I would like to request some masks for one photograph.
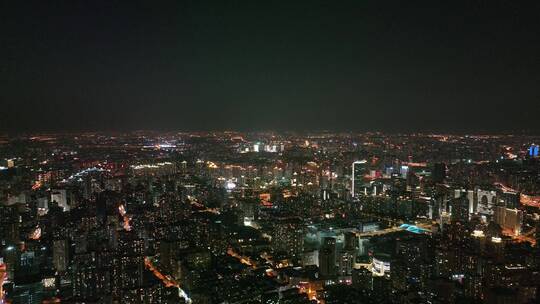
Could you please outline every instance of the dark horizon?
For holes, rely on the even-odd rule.
[[[268,129],[264,130],[218,129],[209,129],[203,130],[189,129],[123,129],[107,130],[104,129],[100,130],[71,130],[67,131],[59,130],[28,131],[12,132],[0,132],[0,135],[4,135],[10,137],[45,136],[52,135],[65,136],[85,134],[99,134],[106,135],[144,133],[153,134],[161,134],[184,133],[194,135],[201,133],[226,133],[255,134],[274,133],[278,135],[293,135],[295,134],[300,136],[329,134],[340,135],[347,134],[353,136],[361,135],[378,134],[389,136],[421,136],[432,135],[455,136],[510,136],[533,137],[539,137],[540,133],[536,132],[528,132],[524,130],[518,131],[478,131],[474,132],[456,131],[452,132],[434,131],[412,131],[406,132],[392,131],[370,130],[353,131],[349,130],[325,130],[321,129],[301,130],[276,130]]]
[[[270,2],[239,1],[223,3],[201,1],[160,4],[138,1],[123,3],[119,1],[68,2],[19,1],[1,4],[0,55],[0,101],[1,107],[0,132],[8,133],[110,130],[266,130],[289,131],[328,130],[332,131],[406,133],[422,132],[458,134],[539,133],[540,102],[540,23],[538,19],[540,4],[498,1],[454,1],[450,3],[394,1],[347,1],[337,4],[320,1]]]

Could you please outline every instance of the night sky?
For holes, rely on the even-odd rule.
[[[409,132],[420,131],[485,133],[490,132],[540,132],[540,1],[385,1],[381,0],[329,1],[140,1],[41,1],[5,0],[0,5],[0,131],[14,132],[35,131],[124,130],[144,129],[163,130],[323,130]]]

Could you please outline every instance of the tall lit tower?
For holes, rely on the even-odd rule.
[[[365,160],[361,160],[357,161],[352,162],[351,186],[351,195],[352,197],[356,197],[358,195],[363,183],[363,178],[366,172],[366,167],[367,161]]]

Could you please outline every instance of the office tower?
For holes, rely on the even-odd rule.
[[[468,221],[469,217],[469,201],[466,196],[462,195],[461,197],[451,199],[449,203],[451,208],[451,217],[452,221],[459,221],[464,222]]]
[[[515,209],[510,209],[502,206],[498,206],[494,208],[494,219],[495,223],[499,225],[504,230],[511,233],[516,236],[520,235],[523,221],[523,211]]]
[[[51,202],[55,202],[59,205],[58,206],[62,208],[64,212],[69,211],[70,207],[68,203],[67,192],[65,189],[53,189],[50,194],[51,198]]]
[[[319,266],[321,277],[326,278],[331,277],[336,275],[336,249],[337,251],[336,244],[336,239],[332,237],[324,237],[322,245],[319,251]]]
[[[67,240],[63,239],[59,240],[54,240],[53,243],[53,264],[56,270],[60,273],[64,272],[68,269],[69,257],[69,245]]]
[[[364,182],[363,180],[365,175],[367,171],[367,161],[365,160],[361,160],[359,161],[355,161],[352,163],[351,182],[351,195],[352,197],[356,197],[360,194],[362,193],[363,186]]]
[[[401,165],[400,168],[400,173],[401,177],[406,179],[408,177],[410,170],[409,166],[405,165]]]

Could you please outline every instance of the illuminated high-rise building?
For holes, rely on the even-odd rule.
[[[121,232],[118,242],[118,255],[120,256],[119,285],[124,289],[138,288],[142,286],[143,282],[144,264],[145,242],[135,234],[131,232]]]
[[[55,202],[59,204],[57,205],[63,209],[63,211],[69,211],[70,208],[68,202],[67,195],[67,191],[64,189],[54,189],[52,190],[51,191],[51,202]]]
[[[355,253],[352,251],[343,251],[339,256],[338,266],[339,266],[338,270],[340,276],[350,276],[352,273],[353,266],[355,258]]]
[[[521,231],[521,227],[523,222],[523,213],[521,210],[505,208],[504,206],[496,206],[494,209],[494,222],[500,226],[507,231],[515,235],[520,235]]]
[[[367,171],[367,161],[365,160],[359,160],[361,161],[356,161],[352,163],[351,182],[351,195],[352,197],[356,197],[361,193],[363,186],[363,179]]]
[[[540,151],[540,147],[538,145],[534,144],[532,144],[529,148],[528,155],[531,157],[539,157],[540,155],[539,156]]]
[[[73,295],[80,299],[91,299],[97,297],[102,290],[98,290],[98,271],[96,264],[95,253],[84,253],[73,257],[72,269],[73,275]]]
[[[275,226],[273,235],[272,242],[275,248],[293,255],[298,255],[303,252],[304,248],[304,244],[305,230],[304,226],[301,220],[294,218],[292,219],[284,219],[279,221]]]
[[[416,236],[414,237],[398,239],[396,243],[396,247],[391,261],[392,269],[390,274],[393,287],[397,290],[405,291],[417,288],[424,288],[430,273],[430,265],[428,262],[427,247],[428,249],[428,240],[424,237]]]

